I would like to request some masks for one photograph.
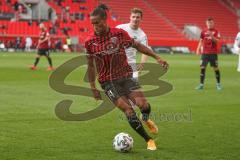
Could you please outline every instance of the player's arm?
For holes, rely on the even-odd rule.
[[[198,45],[196,52],[197,56],[198,55],[201,53],[201,49],[203,44],[203,39],[200,39]]]
[[[50,35],[46,36],[47,37],[42,40],[40,38],[38,41],[37,47],[36,48],[38,49],[40,44],[46,41],[50,41],[50,37],[49,36]]]
[[[218,43],[220,39],[220,35],[219,37],[218,33],[215,35],[210,32],[209,33],[210,35],[212,40],[214,43]]]
[[[43,40],[39,39],[39,44],[43,43],[47,41],[50,41],[50,37],[48,33],[45,38]]]
[[[147,61],[148,60],[148,56],[144,54],[142,54],[140,63],[137,68],[138,71],[141,71],[143,69],[144,65]]]
[[[139,42],[133,40],[133,47],[135,48],[140,52],[147,56],[149,56],[157,60],[158,63],[165,69],[169,68],[168,67],[168,63],[155,53],[150,49]]]
[[[94,58],[91,56],[87,56],[87,60],[88,64],[87,72],[90,85],[92,91],[95,99],[97,100],[101,100],[101,96],[99,91],[96,87],[95,81],[96,79],[95,69],[94,62]]]
[[[220,40],[220,38],[213,36],[212,35],[212,40],[214,43],[218,43]]]
[[[36,49],[40,48],[39,47],[39,40],[37,43]]]
[[[95,82],[96,78],[95,74],[95,70],[94,61],[92,57],[88,56],[87,61],[88,59],[88,66],[87,71],[90,85],[91,89],[96,89]]]

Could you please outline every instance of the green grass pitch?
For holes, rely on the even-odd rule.
[[[153,136],[156,140],[158,147],[158,151],[147,151],[145,141],[133,131],[125,120],[119,110],[117,109],[99,118],[90,121],[80,122],[69,122],[58,119],[54,113],[55,105],[61,100],[69,98],[74,100],[71,110],[75,113],[84,112],[99,104],[94,99],[81,96],[64,95],[54,91],[49,87],[48,80],[51,72],[46,71],[47,63],[45,59],[41,59],[38,71],[32,71],[28,69],[28,65],[32,64],[35,54],[4,53],[0,53],[0,160],[99,160],[149,160],[235,160],[240,158],[240,74],[236,70],[237,57],[232,55],[220,55],[219,60],[221,70],[223,90],[217,91],[215,87],[215,79],[213,71],[209,66],[207,70],[205,90],[201,91],[197,91],[194,89],[199,82],[199,57],[194,55],[162,55],[170,64],[169,72],[161,78],[171,83],[175,87],[172,92],[162,96],[156,97],[149,97],[148,99],[152,106],[152,113],[154,113],[155,119],[160,131],[158,136]],[[128,132],[134,139],[134,149],[129,153],[119,153],[113,150],[112,145],[112,139],[118,132]],[[83,80],[84,68],[77,69],[67,78],[66,83],[77,85],[88,85]],[[77,55],[75,54],[52,54],[54,64],[57,66]],[[178,119],[174,115],[185,115]]]

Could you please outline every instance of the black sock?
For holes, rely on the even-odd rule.
[[[50,67],[52,67],[52,61],[50,57],[47,57],[48,62]]]
[[[138,134],[144,138],[147,143],[150,139],[152,139],[146,132],[144,128],[143,127],[143,126],[141,122],[138,118],[136,114],[136,113],[131,114],[133,115],[127,116],[128,121],[130,125]]]
[[[220,84],[220,71],[219,70],[215,70],[215,76],[218,84],[219,82]]]
[[[148,103],[147,107],[141,109],[142,116],[142,120],[145,121],[146,121],[150,118],[149,117],[151,111],[151,107],[149,103]]]
[[[201,68],[200,79],[200,83],[203,84],[204,84],[205,77],[205,73],[206,69],[205,68]]]
[[[34,66],[38,66],[37,65],[39,62],[40,58],[38,57],[35,59]]]

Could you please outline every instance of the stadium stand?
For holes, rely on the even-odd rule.
[[[162,39],[175,38],[179,39],[184,38],[184,34],[183,36],[182,33],[177,31],[174,27],[175,26],[170,25],[166,20],[159,16],[152,10],[142,1],[138,1],[134,0],[130,1],[126,0],[121,1],[101,0],[102,3],[104,3],[108,4],[115,13],[117,13],[121,22],[125,23],[129,22],[129,20],[130,10],[135,7],[141,8],[143,10],[143,14],[144,14],[142,26],[147,34],[152,39]],[[126,5],[121,5],[124,4]]]
[[[165,1],[167,0],[135,0],[129,1],[125,0],[121,1],[101,0],[100,3],[105,3],[110,6],[117,16],[121,22],[125,23],[129,21],[129,15],[130,9],[134,7],[138,7],[142,9],[145,13],[144,18],[142,23],[142,27],[149,37],[149,43],[152,45],[157,45],[159,44],[169,46],[179,46],[183,45],[188,47],[192,50],[195,50],[198,42],[191,40],[184,34],[183,29],[186,24],[195,25],[201,29],[205,29],[205,21],[207,17],[213,17],[216,22],[216,27],[220,32],[222,36],[222,43],[232,43],[235,35],[238,31],[236,21],[237,23],[237,15],[235,14],[217,0],[195,0],[190,2],[186,5],[185,3],[181,3],[177,0]]]
[[[215,19],[216,23],[216,27],[220,32],[223,39],[230,39],[234,37],[238,30],[237,27],[236,23],[237,19],[237,16],[230,11],[225,7],[220,4],[217,0],[210,0],[212,1],[206,0],[196,0],[191,2],[186,5],[185,3],[180,3],[179,4],[177,0],[165,1],[167,0],[157,0],[159,1],[151,0],[147,0],[148,3],[159,12],[166,17],[172,22],[180,29],[183,29],[184,25],[187,24],[194,24],[198,26],[203,29],[205,27],[205,23],[204,22],[207,17],[212,17]]]
[[[9,2],[7,1],[2,1],[4,0],[0,1],[0,11],[3,13],[13,13],[14,11],[14,5],[17,1],[18,0],[13,0]]]
[[[28,25],[28,21],[16,21],[4,20],[0,20],[1,24],[7,26],[6,34],[10,35],[19,34],[27,34],[23,32],[25,31],[29,35],[34,36],[38,35],[38,29],[37,22],[33,22],[32,25]],[[69,6],[70,14],[72,17],[74,13],[78,13],[81,12],[85,13],[86,15],[85,16],[87,17],[89,12],[91,11],[94,6],[92,5],[95,3],[86,3],[88,2],[78,4],[77,2],[67,1],[62,4],[62,6],[58,6],[53,2],[48,2],[56,11],[58,16],[61,17],[61,13],[64,7]],[[69,19],[69,21],[64,22],[61,18],[58,22],[60,27],[60,29],[66,28],[70,28],[69,34],[72,35],[76,34],[74,35],[80,34],[81,30],[80,26],[89,26],[89,22],[85,19],[79,20],[75,20]],[[14,12],[9,5],[5,3],[7,2],[2,2],[2,6],[4,6],[2,11],[11,13]],[[44,23],[49,27],[50,27],[52,22],[48,21]],[[64,33],[59,31],[58,30],[57,35],[63,35]],[[81,8],[86,8],[82,11]]]
[[[202,29],[205,27],[205,19],[210,16],[214,18],[216,22],[216,26],[219,30],[223,39],[221,43],[232,43],[235,35],[237,32],[237,14],[230,10],[226,3],[221,3],[217,0],[196,0],[192,1],[186,5],[185,3],[180,3],[176,0],[167,1],[165,0],[130,0],[132,1],[124,0],[119,1],[103,0],[46,0],[48,6],[50,6],[56,14],[58,18],[53,22],[52,19],[44,20],[44,22],[51,32],[53,38],[65,38],[67,35],[72,36],[79,36],[79,43],[83,43],[85,38],[91,30],[91,25],[89,21],[89,13],[94,7],[100,3],[105,3],[111,8],[110,13],[109,24],[113,27],[121,23],[127,23],[129,20],[130,9],[134,7],[138,7],[142,9],[144,13],[142,27],[147,34],[149,39],[149,44],[153,46],[187,46],[191,51],[195,50],[198,41],[190,39],[184,32],[183,29],[186,24],[192,24],[197,26]],[[40,21],[31,21],[22,19],[13,21],[10,19],[0,19],[0,40],[5,41],[8,39],[14,39],[19,36],[22,37],[31,36],[33,39],[37,37],[39,33],[38,25]],[[0,7],[1,9],[0,14],[11,14],[15,15],[16,10],[15,10],[14,6],[17,0],[12,0],[10,4],[6,1],[0,1]],[[220,0],[231,2],[235,7],[239,6],[239,1],[235,0]]]
[[[89,12],[97,5],[97,1],[71,0],[65,0],[60,6],[57,1],[47,1],[49,5],[56,11],[58,18],[54,24],[51,20],[43,20],[44,24],[48,27],[50,32],[54,27],[55,31],[51,34],[54,39],[61,38],[63,39],[66,38],[66,34],[70,36],[78,36],[81,43],[83,42],[88,33],[90,27],[89,18]],[[31,21],[22,19],[18,20],[14,19],[0,19],[0,35],[1,35],[0,39],[2,42],[12,40],[13,42],[16,37],[23,37],[23,40],[27,36],[31,36],[35,42],[39,34],[39,26],[38,28],[39,21]],[[15,13],[14,5],[17,0],[15,1],[11,1],[11,3],[7,3],[7,1],[1,1],[0,5],[1,9],[1,13],[5,14],[10,13],[14,15]],[[69,11],[69,17],[64,17],[63,12],[66,11],[67,7]],[[66,22],[63,18],[67,18]],[[82,14],[79,16],[80,12]]]

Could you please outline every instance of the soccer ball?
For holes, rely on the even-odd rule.
[[[118,134],[114,137],[113,142],[113,147],[116,151],[123,152],[128,152],[132,149],[133,145],[133,139],[129,134],[125,133],[124,134],[123,132]]]

